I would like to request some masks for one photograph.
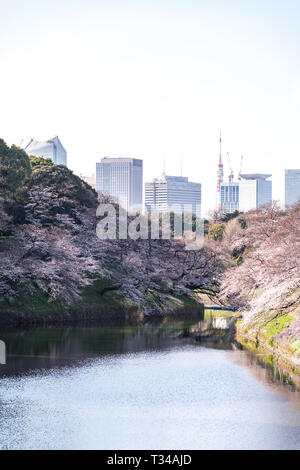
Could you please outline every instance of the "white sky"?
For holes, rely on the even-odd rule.
[[[300,168],[300,0],[141,0],[137,1],[97,0],[0,0],[0,135],[8,144],[24,142],[31,137],[42,140],[58,135],[68,152],[68,165],[76,173],[95,174],[95,162],[104,156],[130,156],[144,159],[145,181],[162,174],[165,158],[167,174],[180,174],[180,158],[184,158],[184,174],[193,181],[202,182],[204,212],[215,205],[216,173],[218,158],[218,136],[221,128],[223,136],[224,160],[227,165],[226,153],[230,152],[234,169],[238,173],[240,156],[244,155],[244,172],[271,172],[274,176],[274,198],[281,198],[283,168]]]

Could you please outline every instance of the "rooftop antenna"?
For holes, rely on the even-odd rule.
[[[229,181],[229,188],[228,186],[229,192],[229,212],[233,211],[232,210],[233,192],[232,188],[233,184],[234,177],[234,173],[232,169],[230,156],[229,153],[230,152],[227,152],[228,160],[229,165],[230,173],[228,177]]]
[[[164,153],[164,170],[163,175],[167,174],[166,173],[166,158]]]
[[[183,155],[181,155],[181,178],[183,175]]]
[[[221,201],[220,197],[221,193],[221,185],[223,182],[224,173],[224,169],[222,161],[222,135],[220,130],[220,141],[219,139],[220,145],[220,149],[219,160],[217,176],[217,208],[220,208]]]

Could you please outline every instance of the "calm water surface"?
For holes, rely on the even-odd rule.
[[[212,347],[204,347],[193,339],[178,336],[188,325],[176,324],[138,326],[50,328],[0,333],[0,338],[6,342],[8,350],[7,366],[0,366],[0,449],[249,449],[300,449],[300,396],[291,385],[281,383],[272,368],[259,365],[260,359],[246,352],[232,349],[232,345],[216,344]]]

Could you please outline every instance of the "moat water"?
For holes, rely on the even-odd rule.
[[[40,328],[0,332],[0,337],[7,345],[7,365],[0,365],[0,449],[181,449],[300,449],[300,394],[279,371],[264,363],[263,358],[238,349],[230,340],[209,342],[205,322],[199,330],[206,331],[205,341],[198,341],[188,335],[190,323],[168,323],[146,324],[138,326],[85,326]],[[220,321],[213,326],[216,333],[226,329],[228,323]]]

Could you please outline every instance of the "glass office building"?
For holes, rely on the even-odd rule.
[[[237,182],[229,182],[227,183],[221,183],[220,194],[220,198],[221,198],[220,202],[221,212],[224,213],[230,213],[234,212],[239,209],[239,183]]]
[[[67,153],[61,142],[57,136],[45,142],[39,141],[35,141],[33,138],[29,143],[24,149],[28,155],[36,156],[37,157],[50,158],[54,164],[67,166]]]
[[[154,179],[153,181],[145,184],[145,206],[146,212],[150,212],[155,214],[169,212],[171,211],[181,213],[184,211],[184,206],[191,206],[192,213],[197,214],[200,218],[201,210],[201,184],[190,182],[187,177],[166,176],[164,173],[161,178]],[[173,209],[177,206],[177,210]]]
[[[273,175],[263,174],[244,174],[240,175],[241,179],[239,183],[239,209],[244,212],[255,209],[257,209],[264,205],[268,204],[272,202],[272,181],[267,180]]]
[[[287,208],[291,206],[300,201],[300,169],[293,169],[291,170],[285,170],[285,204]]]
[[[112,158],[106,157],[96,164],[96,189],[98,193],[106,194],[112,196],[124,209],[128,210],[136,208],[142,208],[143,204],[143,161],[138,159],[126,158]]]

